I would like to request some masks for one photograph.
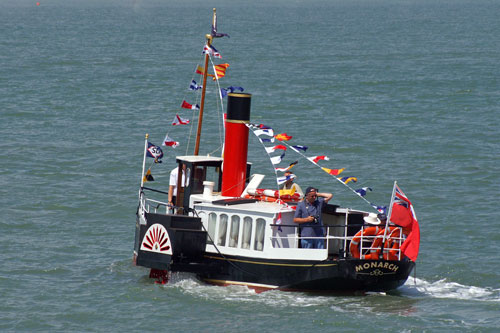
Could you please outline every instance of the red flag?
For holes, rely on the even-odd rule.
[[[167,146],[171,146],[169,147],[176,148],[179,144],[179,142],[177,142],[169,137],[168,134],[167,134],[162,145]]]
[[[396,191],[393,205],[391,211],[390,221],[404,228],[406,232],[409,232],[408,236],[402,245],[401,248],[402,253],[415,262],[418,256],[420,239],[420,231],[418,222],[412,205],[410,201],[397,185],[395,185]]]
[[[406,228],[411,226],[413,222],[413,218],[410,209],[399,203],[394,203],[392,208],[390,221],[402,227]]]
[[[343,172],[345,169],[346,168],[338,169],[331,169],[322,167],[322,170],[328,173],[328,174],[336,176]]]
[[[328,160],[330,159],[326,156],[315,156],[307,158],[314,163],[316,163],[321,160]]]
[[[286,152],[287,148],[287,147],[283,145],[278,145],[271,147],[267,147],[265,148],[268,153],[271,153],[278,149],[285,150]]]
[[[278,231],[282,232],[281,226],[282,222],[282,216],[280,211],[277,216],[275,224],[276,224],[280,225],[278,227]]]
[[[282,224],[282,215],[280,211],[277,216],[277,218],[275,224]]]
[[[275,135],[275,138],[280,141],[288,141],[293,138],[291,137],[293,136],[288,136],[286,133],[283,133]]]
[[[198,104],[194,105],[193,105],[189,103],[188,103],[184,100],[182,103],[181,107],[186,109],[199,110],[199,108]]]
[[[185,119],[176,114],[176,116],[173,121],[172,124],[172,125],[176,126],[177,125],[186,125],[190,123],[190,121],[189,119]]]
[[[211,45],[205,45],[203,50],[203,54],[208,54],[220,59],[222,58],[219,52]]]
[[[410,259],[415,262],[418,256],[419,251],[420,237],[420,231],[418,221],[414,220],[413,224],[412,224],[410,233],[405,241],[401,247],[401,251]]]

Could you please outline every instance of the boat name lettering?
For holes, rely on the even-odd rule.
[[[399,269],[399,266],[395,264],[387,262],[367,262],[363,264],[361,264],[356,266],[356,272],[361,272],[359,271],[367,270],[373,268],[384,268],[389,270],[395,272]]]

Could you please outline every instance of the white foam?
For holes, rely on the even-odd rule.
[[[174,273],[170,278],[169,282],[163,287],[168,288],[176,288],[187,294],[206,299],[242,302],[261,302],[268,305],[283,307],[308,307],[328,304],[330,298],[326,296],[311,296],[300,293],[292,292],[284,292],[276,290],[267,291],[259,294],[252,289],[245,286],[234,285],[222,287],[203,283],[196,279],[194,275],[186,273]]]
[[[288,307],[306,307],[324,305],[331,305],[331,297],[324,295],[311,295],[294,292],[284,292],[276,290],[267,291],[259,294],[252,289],[245,286],[234,285],[225,287],[211,285],[198,281],[193,274],[185,273],[173,273],[169,282],[164,288],[176,288],[183,292],[200,298],[242,302],[262,302],[268,305]],[[445,279],[431,282],[418,278],[410,278],[398,291],[402,296],[415,297],[428,297],[495,302],[500,302],[500,289],[484,287],[469,286],[454,282],[449,282]],[[367,296],[382,297],[386,296],[386,293],[368,292]]]
[[[425,280],[417,278],[416,279],[410,278],[400,290],[404,295],[413,296],[430,296],[438,298],[448,298],[466,300],[491,301],[496,302],[500,302],[500,289],[496,289],[487,287],[483,287],[469,286],[454,282],[448,282],[445,278],[434,282],[429,282]]]

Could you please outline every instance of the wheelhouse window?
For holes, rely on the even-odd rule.
[[[220,167],[207,167],[205,171],[205,178],[204,180],[213,182],[214,184],[214,192],[220,192],[221,188],[221,174]]]
[[[206,177],[207,167],[205,166],[200,166],[194,165],[193,168],[193,183],[191,191],[192,194],[199,194],[203,193],[203,181],[204,181]]]

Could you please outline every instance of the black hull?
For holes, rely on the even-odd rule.
[[[140,225],[138,216],[136,227],[135,258],[136,265],[162,271],[195,273],[198,278],[208,283],[223,285],[229,285],[234,284],[245,285],[258,291],[273,289],[300,291],[342,292],[373,291],[389,291],[397,288],[404,284],[415,265],[412,261],[405,259],[400,261],[347,259],[331,259],[323,261],[305,260],[262,259],[252,257],[234,256],[215,254],[205,252],[207,235],[205,231],[201,231],[201,222],[199,218],[176,215],[147,214],[148,225]],[[148,227],[160,224],[164,226],[172,245],[173,251],[170,255],[141,250],[141,244],[145,238]]]
[[[381,291],[393,290],[404,284],[415,265],[411,260],[398,261],[350,259],[342,260],[330,260],[321,262],[311,261],[262,260],[250,258],[221,256],[215,255],[206,255],[202,263],[178,264],[172,263],[170,271],[190,272],[194,273],[202,280],[209,283],[221,285],[240,284],[258,290],[274,289],[294,291],[333,292]]]

